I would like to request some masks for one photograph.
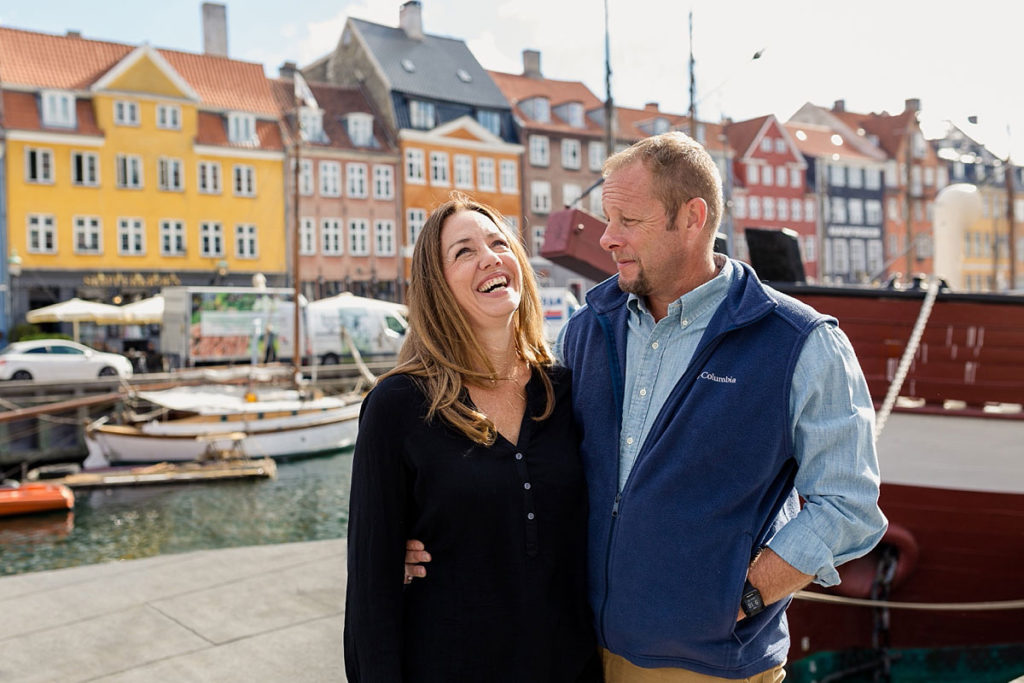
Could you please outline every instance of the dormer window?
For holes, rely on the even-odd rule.
[[[417,100],[409,100],[409,107],[410,125],[414,128],[427,130],[432,129],[435,125],[435,108],[433,103]]]
[[[499,112],[488,110],[478,110],[476,117],[478,122],[486,129],[493,134],[497,136],[501,136],[501,118]]]
[[[584,128],[584,109],[582,103],[578,102],[568,102],[556,107],[556,114],[573,128]]]
[[[653,125],[653,131],[655,135],[662,134],[668,132],[670,125],[669,121],[663,117],[659,117],[654,120]]]
[[[74,128],[76,124],[75,99],[71,93],[62,91],[43,91],[41,95],[42,113],[42,125],[46,127]]]
[[[359,147],[368,147],[373,146],[373,119],[372,115],[365,113],[350,113],[346,118],[346,126],[349,137],[353,145]]]
[[[299,111],[300,131],[303,140],[309,142],[326,142],[326,138],[323,129],[323,112],[318,109],[314,109],[310,107],[301,107]]]
[[[522,101],[519,106],[525,115],[532,120],[539,123],[550,123],[550,104],[548,98],[538,96]]]
[[[255,122],[255,116],[251,114],[239,113],[235,112],[228,115],[228,132],[229,142],[237,144],[255,144],[257,140]]]

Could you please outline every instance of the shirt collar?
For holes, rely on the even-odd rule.
[[[690,325],[705,314],[716,309],[724,300],[729,287],[739,276],[739,270],[732,261],[723,255],[716,253],[714,257],[715,263],[719,268],[719,272],[710,280],[683,295],[669,305],[666,318],[673,320],[677,324],[683,327]],[[651,315],[643,299],[630,292],[627,298],[627,307],[630,313],[640,318]]]

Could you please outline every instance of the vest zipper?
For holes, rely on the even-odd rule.
[[[609,529],[609,538],[606,546],[605,579],[605,588],[600,612],[601,640],[610,651],[611,649],[610,644],[607,639],[605,625],[606,611],[610,590],[610,571],[612,539],[614,532],[614,526],[618,513],[619,505],[621,498],[621,492],[617,492],[612,509],[612,519]]]

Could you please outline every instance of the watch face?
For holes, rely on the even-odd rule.
[[[742,597],[741,605],[744,612],[748,617],[758,613],[764,609],[764,605],[758,589],[753,589],[745,593]]]

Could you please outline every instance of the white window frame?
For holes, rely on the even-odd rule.
[[[581,143],[578,139],[568,138],[564,138],[561,142],[561,161],[563,169],[576,170],[581,169],[582,157]]]
[[[98,187],[100,183],[99,176],[100,163],[98,154],[93,152],[77,151],[72,151],[71,156],[71,179],[72,185],[83,187]]]
[[[474,186],[473,159],[470,155],[456,154],[453,159],[454,175],[454,183],[456,188],[473,190]]]
[[[57,254],[57,239],[55,218],[53,214],[30,213],[26,216],[27,238],[27,249],[28,253],[49,254]]]
[[[535,166],[546,167],[550,165],[550,142],[548,136],[538,135],[530,135],[529,140],[529,156],[531,165]]]
[[[531,209],[534,213],[547,214],[551,212],[551,184],[549,181],[535,180],[531,182]]]
[[[338,217],[326,217],[321,219],[321,253],[326,256],[340,256],[344,254],[344,235],[342,219]]]
[[[164,191],[183,192],[185,183],[184,176],[184,162],[180,159],[163,157],[158,158],[158,189]]]
[[[531,254],[536,257],[542,258],[541,253],[544,241],[546,226],[544,225],[534,225],[530,232],[530,238]]]
[[[499,161],[499,186],[502,193],[513,194],[518,193],[518,170],[516,160],[503,159]]]
[[[340,197],[342,194],[342,170],[341,163],[336,161],[320,161],[318,165],[319,167],[319,195],[323,197]]]
[[[759,167],[756,165],[746,165],[746,178],[748,187],[758,184],[760,177]]]
[[[317,254],[317,235],[315,218],[306,216],[300,218],[300,255],[310,256]]]
[[[222,175],[220,162],[210,161],[200,161],[198,164],[198,186],[200,194],[221,194],[222,190],[221,181]]]
[[[145,220],[140,217],[118,217],[117,240],[118,247],[117,252],[119,256],[144,256],[146,252]]]
[[[842,196],[831,196],[830,211],[831,223],[835,225],[847,223],[847,199]]]
[[[71,92],[54,90],[44,90],[40,93],[42,116],[42,123],[43,127],[75,128],[77,124],[75,96]]]
[[[446,187],[450,185],[449,162],[449,157],[448,152],[430,151],[430,185],[441,186]]]
[[[77,215],[72,218],[73,236],[73,253],[80,254],[97,255],[103,253],[102,225],[102,217],[91,215]]]
[[[775,220],[775,202],[774,197],[763,197],[763,216],[765,220]]]
[[[114,121],[115,125],[122,126],[138,127],[140,125],[139,106],[137,102],[126,100],[116,100],[113,102],[114,112]]]
[[[25,147],[25,182],[32,184],[53,184],[55,179],[53,150],[47,148]]]
[[[775,180],[775,184],[780,187],[784,187],[787,185],[788,175],[788,169],[783,166],[777,166],[775,172],[776,176]]]
[[[800,188],[802,185],[802,169],[795,167],[790,168],[790,187],[795,188]]]
[[[588,141],[588,167],[591,172],[601,172],[604,161],[606,157],[606,146],[604,142],[598,141]]]
[[[350,255],[356,257],[370,255],[370,242],[369,221],[364,218],[350,218],[348,222],[348,228],[349,250]]]
[[[774,175],[772,167],[769,165],[763,165],[761,173],[761,184],[765,186],[772,186],[774,183]]]
[[[424,150],[417,148],[407,148],[405,151],[405,177],[407,182],[414,184],[425,185],[426,183]]]
[[[803,200],[794,197],[790,202],[790,211],[793,221],[802,221],[803,207]]]
[[[496,188],[496,182],[495,159],[488,157],[479,157],[477,160],[477,189],[483,191],[494,192]]]
[[[200,257],[205,258],[221,258],[225,256],[225,251],[223,225],[219,222],[215,221],[205,221],[200,223],[199,237],[200,239]]]
[[[373,116],[367,113],[361,112],[354,112],[348,114],[345,119],[346,125],[346,131],[352,144],[357,147],[367,147],[372,146],[373,140]]]
[[[378,256],[394,256],[396,251],[395,232],[395,224],[393,220],[381,219],[374,220],[374,240],[375,254]]]
[[[254,166],[243,164],[235,164],[233,167],[233,190],[234,196],[243,197],[252,197],[256,196],[256,170]]]
[[[847,185],[849,188],[860,189],[864,186],[864,174],[862,168],[855,166],[851,166],[847,168]]]
[[[256,117],[252,114],[241,112],[230,112],[227,117],[228,135],[229,142],[234,144],[251,145],[255,145],[258,140],[256,125]]]
[[[142,158],[140,155],[117,154],[116,157],[116,164],[117,186],[120,189],[142,189],[144,185]]]
[[[313,161],[309,159],[300,159],[299,166],[299,191],[301,196],[312,196],[314,193],[314,180]]]
[[[750,196],[748,199],[748,214],[751,219],[761,219],[761,204],[760,197],[756,196]]]
[[[390,200],[394,199],[394,167],[390,165],[374,165],[374,198],[382,200]]]
[[[181,130],[182,123],[181,120],[181,109],[180,105],[166,104],[158,104],[156,111],[156,125],[158,129],[171,130]]]
[[[160,255],[164,257],[183,257],[187,255],[187,234],[185,228],[185,221],[178,219],[161,219],[159,222],[159,233]]]
[[[253,260],[259,258],[258,239],[258,230],[256,224],[243,223],[235,224],[235,254],[236,258]]]
[[[436,123],[436,108],[434,103],[414,99],[409,101],[409,109],[410,127],[423,130],[429,130],[435,127]]]
[[[563,206],[569,206],[574,204],[577,199],[582,195],[582,187],[577,183],[564,183],[562,187],[562,202]]]
[[[368,197],[368,171],[366,163],[346,163],[346,192],[348,197],[362,199]]]
[[[411,248],[415,243],[424,226],[427,216],[426,210],[419,208],[409,208],[406,212],[407,245]]]
[[[804,221],[809,222],[814,222],[816,214],[815,207],[815,203],[813,199],[808,198],[804,200]]]

